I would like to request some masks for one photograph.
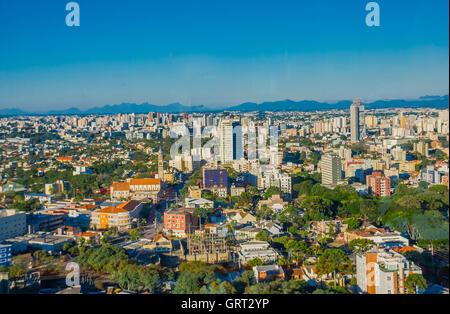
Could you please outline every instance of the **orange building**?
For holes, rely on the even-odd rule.
[[[177,210],[171,210],[164,213],[164,232],[172,234],[178,236],[185,236],[189,231],[193,231],[197,228],[198,224],[198,217],[193,215],[191,211],[181,209]]]
[[[369,188],[369,191],[373,194],[377,196],[390,196],[391,194],[391,183],[389,178],[383,177],[381,173],[379,172],[375,172],[371,175],[367,175],[366,177],[366,181]]]
[[[279,265],[265,265],[261,266],[254,266],[253,269],[254,274],[257,282],[263,281],[267,281],[276,279],[280,279],[284,280],[285,278],[285,274],[281,266]]]
[[[96,210],[92,214],[91,220],[91,224],[94,228],[102,230],[107,230],[112,227],[116,227],[120,231],[129,230],[132,225],[133,219],[138,218],[140,212],[143,206],[142,202],[135,200],[131,200],[117,206],[110,206]]]
[[[73,157],[58,157],[57,160],[64,163],[65,162],[71,162],[73,161]]]

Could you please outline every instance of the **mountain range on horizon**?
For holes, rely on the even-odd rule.
[[[247,102],[237,105],[219,109],[209,108],[203,105],[193,106],[185,106],[179,103],[175,103],[163,106],[160,106],[147,103],[140,104],[132,103],[125,103],[113,105],[107,105],[100,107],[95,107],[84,110],[74,107],[62,110],[51,110],[43,112],[28,112],[16,108],[4,109],[0,109],[0,116],[40,115],[75,115],[133,113],[139,114],[151,112],[170,113],[179,113],[236,111],[246,112],[257,111],[307,111],[340,109],[348,109],[353,102],[350,100],[343,100],[332,103],[309,100],[294,101],[288,99],[284,100],[259,103]],[[445,108],[449,106],[449,95],[441,96],[423,96],[413,100],[398,99],[386,100],[379,100],[364,104],[366,108],[370,109],[395,108],[419,108],[423,107],[436,108]]]

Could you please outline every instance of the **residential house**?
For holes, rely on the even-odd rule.
[[[284,202],[280,195],[275,194],[275,195],[270,196],[272,197],[267,200],[262,200],[258,202],[258,209],[260,209],[264,206],[266,206],[273,211],[279,213],[281,213],[286,205],[288,205],[288,202]]]

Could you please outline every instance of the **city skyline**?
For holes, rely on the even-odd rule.
[[[132,103],[148,103],[163,105],[178,102],[187,106],[202,105],[213,108],[221,108],[247,102],[260,102],[284,99],[314,99],[320,101],[332,101],[362,97],[364,102],[377,99],[416,98],[425,95],[448,95],[448,1],[435,1],[431,4],[418,1],[400,2],[380,1],[381,27],[368,27],[365,23],[365,2],[358,1],[309,3],[296,1],[284,1],[280,4],[268,1],[226,2],[199,1],[187,4],[180,1],[161,3],[150,1],[125,4],[114,1],[80,1],[81,27],[66,27],[65,22],[67,1],[55,1],[51,3],[27,2],[26,10],[22,1],[12,3],[1,0],[0,5],[0,43],[5,49],[0,50],[0,108],[18,108],[25,111],[66,109],[74,106],[82,109],[109,104]]]

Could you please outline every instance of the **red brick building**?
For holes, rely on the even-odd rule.
[[[375,172],[371,175],[366,176],[366,181],[369,188],[369,192],[377,196],[390,196],[391,194],[391,184],[390,179],[382,176],[381,172]]]
[[[198,217],[196,216],[190,211],[182,209],[172,210],[164,213],[164,232],[172,234],[176,236],[184,236],[189,233],[189,231],[193,232],[197,228],[198,224]]]

